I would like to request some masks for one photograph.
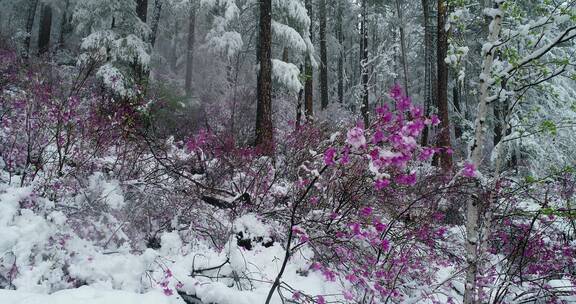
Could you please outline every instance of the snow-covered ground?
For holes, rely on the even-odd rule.
[[[177,232],[163,233],[160,238],[160,248],[139,251],[119,246],[113,250],[105,249],[79,237],[67,224],[65,214],[53,210],[55,204],[43,198],[34,197],[31,188],[12,187],[0,183],[0,283],[9,290],[0,289],[0,303],[19,303],[65,304],[69,303],[104,304],[149,303],[153,304],[184,303],[178,292],[196,296],[204,303],[239,304],[264,303],[272,282],[280,269],[285,250],[278,242],[268,247],[256,242],[249,251],[238,245],[233,234],[225,247],[219,251],[198,240],[191,243],[185,243]],[[326,281],[320,272],[309,271],[313,253],[305,247],[288,262],[283,279],[286,285],[300,292],[314,296],[325,295],[329,299],[341,299],[341,284],[334,282]],[[241,232],[247,237],[269,240],[268,229],[254,214],[248,214],[239,218],[231,224],[233,232]],[[275,295],[271,303],[281,303],[280,297]],[[35,205],[22,208],[28,202]]]
[[[107,290],[94,288],[92,287],[84,286],[79,288],[62,290],[49,295],[10,290],[6,290],[0,289],[0,303],[5,304],[179,304],[184,302],[181,298],[176,296],[172,297],[167,297],[159,291],[152,291],[142,294],[118,290]]]

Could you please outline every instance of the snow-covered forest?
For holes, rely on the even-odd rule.
[[[0,304],[200,304],[375,303],[473,304],[576,303],[576,0],[0,0]]]

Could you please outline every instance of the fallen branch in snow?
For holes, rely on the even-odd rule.
[[[204,304],[204,302],[202,302],[202,300],[195,295],[190,295],[182,291],[178,290],[177,292],[181,297],[183,301],[187,304]]]
[[[206,271],[215,270],[221,268],[225,265],[230,261],[228,257],[224,262],[219,265],[211,267],[204,268],[198,269],[199,270],[194,269],[194,265],[193,267],[191,275],[192,276],[197,273],[201,273]]]
[[[224,199],[213,197],[214,196],[203,195],[201,198],[204,202],[212,206],[222,209],[232,209],[234,205],[230,202],[229,202]]]
[[[225,197],[213,195],[202,195],[201,199],[206,203],[212,206],[222,209],[232,209],[240,203],[250,203],[250,195],[247,193],[245,193],[240,196],[236,197]]]

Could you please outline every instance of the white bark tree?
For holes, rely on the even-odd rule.
[[[489,32],[488,41],[483,47],[483,57],[484,57],[480,79],[479,99],[477,115],[475,122],[475,136],[471,151],[471,160],[473,165],[477,168],[481,165],[483,153],[484,140],[486,136],[486,123],[488,108],[488,100],[490,92],[490,88],[494,82],[491,77],[491,73],[494,60],[494,55],[497,50],[503,15],[503,11],[499,8],[504,1],[500,0],[494,0],[495,7],[492,11],[492,20],[489,27]],[[479,201],[475,199],[469,199],[467,203],[466,220],[466,231],[467,235],[466,254],[466,261],[467,265],[464,301],[465,304],[471,304],[476,303],[476,278],[478,270],[479,254],[478,255],[479,233],[479,214],[480,210]]]

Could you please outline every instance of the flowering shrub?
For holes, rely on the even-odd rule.
[[[418,202],[412,186],[418,183],[417,171],[422,171],[421,179],[427,179],[423,162],[433,155],[435,149],[420,147],[417,143],[417,138],[426,124],[431,124],[432,120],[422,116],[422,110],[414,104],[395,87],[390,94],[397,108],[393,112],[386,106],[377,109],[378,116],[374,123],[366,128],[357,125],[347,131],[344,139],[337,132],[331,139],[320,144],[324,150],[324,154],[303,166],[295,196],[298,200],[292,203],[291,223],[296,224],[288,235],[287,245],[286,258],[297,253],[299,248],[308,247],[314,250],[316,261],[309,270],[319,272],[329,281],[341,280],[344,290],[342,297],[349,301],[357,301],[366,296],[378,302],[393,298],[401,299],[410,293],[408,286],[412,284],[430,284],[434,281],[435,269],[447,261],[439,249],[438,243],[444,240],[447,228],[436,224],[421,224],[414,226],[408,219],[414,209],[423,208],[417,215],[420,221],[426,222],[437,212],[429,201]],[[316,298],[319,304],[325,298]],[[400,212],[389,213],[394,208]],[[409,199],[416,199],[411,205]],[[417,296],[426,297],[426,293]]]
[[[275,131],[274,157],[246,144],[246,126],[229,126],[230,109],[206,108],[208,119],[194,134],[183,132],[172,137],[161,136],[150,108],[161,107],[156,101],[116,99],[103,93],[89,80],[79,83],[53,74],[49,79],[43,71],[49,66],[24,66],[12,52],[2,51],[0,57],[0,156],[2,163],[0,198],[0,231],[12,231],[30,221],[47,230],[31,239],[0,238],[2,248],[13,253],[0,259],[0,287],[26,289],[42,288],[45,293],[92,283],[136,291],[159,289],[166,297],[193,296],[207,303],[225,303],[237,298],[253,303],[292,301],[300,303],[456,303],[462,299],[465,239],[462,233],[464,201],[473,200],[486,211],[480,220],[478,300],[489,303],[509,303],[534,300],[560,303],[574,294],[574,211],[570,205],[574,195],[574,174],[566,170],[542,180],[519,180],[513,177],[492,178],[470,163],[463,163],[456,173],[442,172],[430,165],[433,156],[445,148],[421,146],[418,139],[426,126],[432,128],[440,124],[437,116],[426,117],[398,85],[390,89],[390,102],[376,109],[372,124],[307,124]],[[15,198],[12,193],[24,185],[27,195]],[[43,263],[42,256],[52,256],[52,264]],[[32,276],[39,285],[24,284]]]

